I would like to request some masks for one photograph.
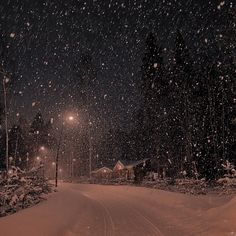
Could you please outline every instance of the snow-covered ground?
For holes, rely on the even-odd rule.
[[[204,196],[193,196],[147,188],[126,186],[112,186],[73,184],[64,184],[59,185],[59,192],[50,194],[47,201],[42,202],[36,206],[21,211],[11,216],[0,218],[0,235],[9,236],[81,236],[85,236],[89,235],[98,236],[114,235],[119,236],[125,235],[146,236],[151,235],[155,236],[164,235],[170,236],[211,235],[217,236],[236,235],[236,197],[210,195]]]

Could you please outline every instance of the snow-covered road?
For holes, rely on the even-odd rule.
[[[170,236],[211,235],[218,236],[231,235],[236,235],[236,198],[205,196],[192,196],[138,187],[120,186],[107,186],[93,185],[71,184],[61,184],[59,187],[59,192],[51,194],[47,200],[34,207],[22,211],[16,214],[6,217],[0,219],[0,235],[5,236],[83,236],[91,235],[92,236],[146,236],[150,235],[157,236]]]

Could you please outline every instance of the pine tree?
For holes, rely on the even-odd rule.
[[[32,123],[31,126],[30,132],[33,134],[40,134],[43,129],[44,124],[44,120],[43,120],[41,112],[38,112],[34,118]]]
[[[174,63],[173,71],[171,87],[172,93],[172,107],[171,112],[173,116],[172,122],[171,126],[173,127],[171,136],[173,141],[171,155],[174,159],[173,161],[174,165],[178,172],[185,170],[188,174],[192,172],[193,153],[192,147],[193,139],[192,135],[193,129],[193,110],[192,97],[194,80],[192,63],[189,52],[184,39],[182,35],[178,29],[176,35],[174,53]]]
[[[41,112],[38,112],[34,118],[32,123],[30,127],[29,136],[29,154],[31,158],[31,166],[34,161],[34,159],[39,153],[39,151],[41,146],[45,146],[51,149],[52,148],[53,148],[56,142],[53,136],[52,127],[50,121],[49,121],[45,123],[43,118]]]
[[[143,120],[141,121],[142,125],[140,129],[143,144],[141,148],[142,149],[141,153],[142,157],[153,158],[157,156],[158,148],[158,126],[157,122],[158,110],[158,103],[157,99],[160,88],[158,85],[158,80],[160,80],[163,75],[163,61],[162,52],[161,48],[157,46],[156,39],[154,35],[151,33],[147,36],[146,42],[145,53],[143,59],[143,63],[141,69],[142,74],[141,83],[141,90],[143,98]]]
[[[1,170],[4,166],[4,150],[3,146],[4,148],[3,131],[2,126],[3,112],[3,108],[1,104],[0,105],[0,168]]]
[[[18,167],[19,167],[22,169],[26,169],[26,160],[28,149],[26,137],[25,137],[21,127],[18,125],[14,125],[11,129],[9,133],[9,155],[11,158],[11,165]]]

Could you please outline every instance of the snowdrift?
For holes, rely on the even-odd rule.
[[[200,235],[212,236],[210,235],[219,236],[227,236],[233,235],[231,236],[236,236],[236,197],[233,197],[229,202],[221,206],[214,208],[209,209],[206,214],[205,217],[206,223],[206,227],[205,231]]]

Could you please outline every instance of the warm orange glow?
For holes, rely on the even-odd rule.
[[[73,116],[69,116],[68,119],[69,121],[73,121],[74,119],[74,117]]]

